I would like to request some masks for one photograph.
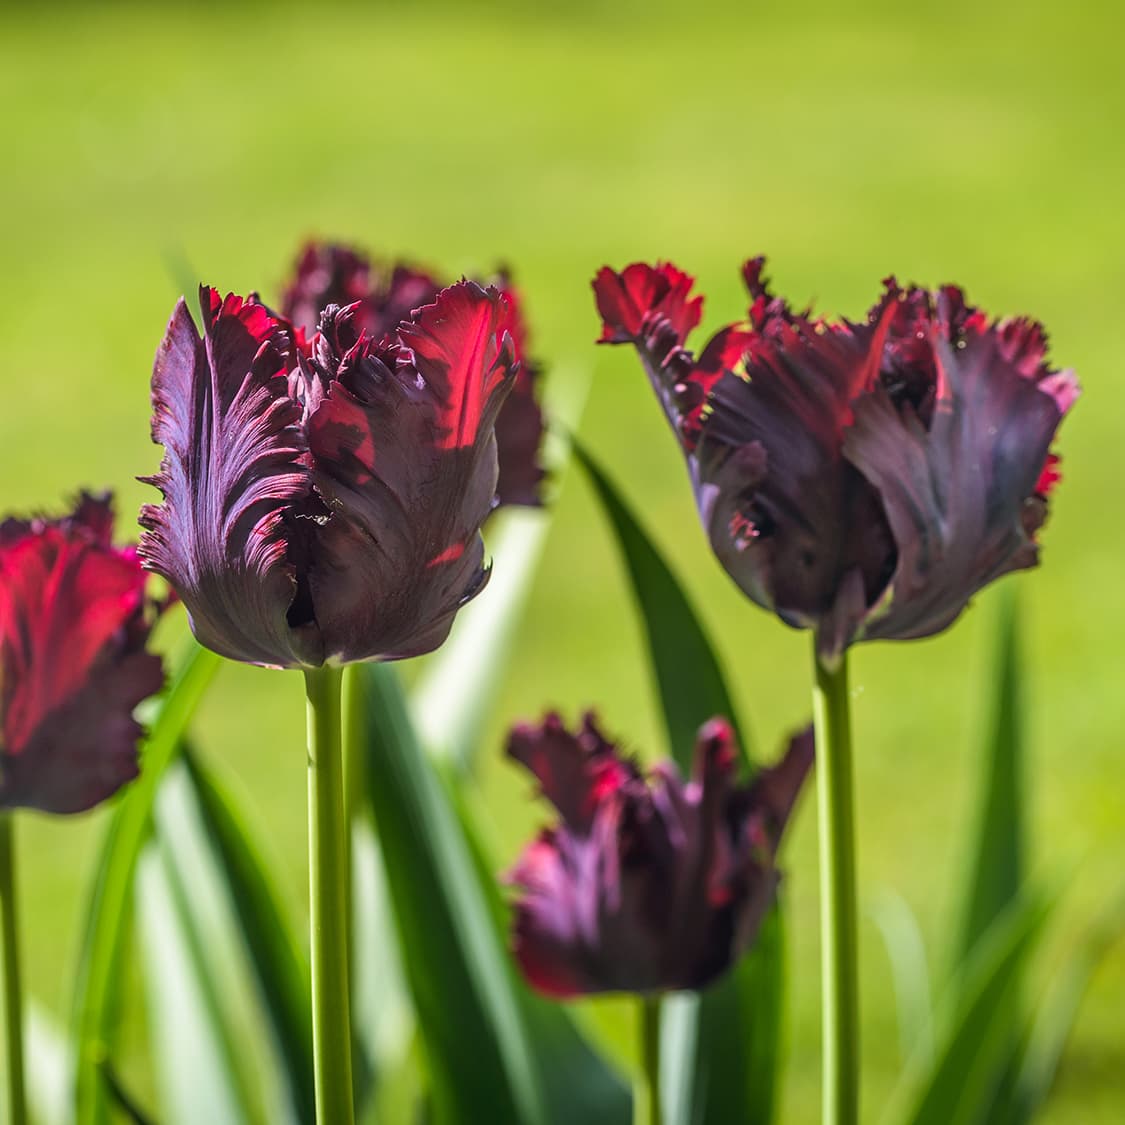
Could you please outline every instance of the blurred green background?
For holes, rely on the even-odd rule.
[[[301,238],[312,233],[347,238],[457,274],[511,262],[529,304],[538,352],[556,372],[594,371],[583,430],[684,576],[717,637],[762,753],[807,717],[807,641],[746,604],[708,554],[676,448],[633,356],[592,346],[598,327],[587,282],[600,264],[668,256],[700,278],[707,329],[741,315],[738,264],[751,253],[767,252],[778,291],[827,311],[859,316],[889,273],[928,284],[957,280],[988,311],[1041,316],[1052,333],[1054,361],[1078,369],[1086,394],[1062,432],[1065,480],[1054,503],[1040,572],[1018,578],[1029,658],[1030,832],[1035,872],[1066,884],[1058,948],[1121,883],[1125,837],[1125,698],[1120,651],[1125,619],[1119,311],[1125,283],[1125,82],[1116,5],[813,3],[798,6],[623,3],[609,5],[79,6],[0,14],[0,325],[8,401],[0,418],[2,509],[55,506],[81,483],[119,489],[123,536],[149,490],[133,481],[158,461],[148,438],[148,373],[184,261],[216,287],[274,295]],[[853,657],[862,892],[867,901],[894,887],[919,914],[936,971],[952,941],[985,733],[995,596],[987,593],[949,634],[920,644],[861,648]],[[555,705],[572,714],[589,703],[644,756],[664,752],[633,607],[585,482],[572,475],[563,492],[488,746],[482,796],[506,862],[544,812],[527,802],[528,784],[499,758],[504,724]],[[204,746],[227,765],[272,835],[297,910],[305,910],[303,704],[297,675],[226,666],[198,724]],[[33,994],[65,1011],[81,906],[101,816],[64,821],[24,818],[27,957]],[[819,1057],[814,808],[806,798],[785,851],[792,951],[785,1122],[815,1119]],[[1125,949],[1119,943],[1088,995],[1046,1120],[1087,1124],[1125,1120]],[[867,1115],[874,1120],[900,1065],[885,953],[868,919],[862,930]],[[620,1011],[607,1002],[592,1006],[607,1039],[628,1058]]]

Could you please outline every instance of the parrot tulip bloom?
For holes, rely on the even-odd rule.
[[[539,727],[519,726],[511,732],[507,753],[539,778],[542,794],[556,807],[561,819],[526,848],[507,878],[518,890],[513,926],[514,953],[526,978],[539,992],[562,998],[597,992],[652,992],[704,988],[731,967],[752,942],[776,892],[778,876],[774,863],[779,839],[813,759],[813,740],[809,730],[793,739],[779,765],[759,771],[748,785],[735,784],[736,752],[733,733],[725,720],[713,719],[698,732],[692,778],[686,784],[672,763],[658,764],[646,777],[603,736],[590,714],[574,734],[552,713]]]
[[[116,548],[111,544],[113,515],[110,497],[82,494],[72,514],[58,519],[7,519],[0,528],[0,808],[29,807],[53,813],[79,813],[106,799],[138,774],[137,742],[143,731],[132,715],[137,705],[163,687],[161,658],[144,650],[158,608],[145,596],[147,578],[132,547]]]
[[[746,594],[793,626],[816,628],[821,656],[832,663],[853,640],[922,638],[948,627],[980,588],[1009,571],[1035,566],[1050,491],[1058,479],[1057,458],[1048,452],[1057,428],[1079,393],[1073,373],[1055,370],[1046,363],[1046,337],[1040,324],[1022,319],[991,321],[951,285],[934,292],[887,283],[883,297],[862,323],[815,319],[771,295],[762,277],[763,259],[754,259],[743,268],[751,300],[747,321],[723,328],[696,358],[684,345],[701,316],[703,299],[689,295],[694,280],[671,265],[631,265],[619,274],[606,267],[593,282],[605,343],[631,343],[636,349],[686,456],[703,525],[722,565]]]
[[[434,301],[442,285],[431,274],[403,263],[386,266],[373,261],[354,246],[316,241],[307,243],[299,255],[291,278],[284,289],[280,312],[302,333],[310,337],[318,328],[320,316],[331,303],[344,307],[358,302],[355,318],[365,331],[377,341],[395,330],[400,322],[412,320],[415,310]],[[520,299],[507,274],[501,273],[493,282],[508,299],[509,316],[504,326],[511,336],[520,370],[495,422],[498,458],[497,505],[542,506],[541,488],[545,475],[539,459],[544,430],[543,414],[537,400],[540,368],[528,355],[528,333]]]
[[[401,658],[431,651],[445,639],[458,608],[482,590],[487,578],[480,527],[491,508],[497,479],[494,420],[518,370],[510,337],[510,301],[496,289],[461,281],[379,339],[366,331],[361,306],[329,306],[312,341],[293,340],[291,326],[258,303],[201,289],[202,337],[182,301],[177,305],[155,360],[153,438],[166,449],[159,473],[150,479],[164,494],[164,503],[143,508],[140,555],[147,567],[168,579],[186,605],[199,642],[234,660],[283,667]]]

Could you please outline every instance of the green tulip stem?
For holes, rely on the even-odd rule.
[[[20,959],[19,953],[15,867],[15,847],[13,813],[0,813],[0,910],[2,930],[4,1000],[6,1027],[8,1118],[10,1125],[27,1125],[23,1048],[23,1021]]]
[[[846,650],[835,669],[829,669],[819,657],[814,637],[815,678],[813,696],[816,741],[820,877],[822,984],[822,1084],[823,1125],[857,1125],[859,1110],[859,994],[853,772]]]
[[[660,994],[648,994],[639,997],[641,1052],[641,1068],[638,1085],[634,1097],[634,1125],[663,1125],[663,1116],[660,1075],[661,1031],[662,1002]]]
[[[307,706],[308,755],[309,846],[313,1043],[316,1113],[318,1125],[352,1125],[354,1118],[352,1077],[348,943],[349,864],[341,737],[341,667],[328,666],[305,670]]]

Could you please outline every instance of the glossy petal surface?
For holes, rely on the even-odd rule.
[[[856,638],[906,639],[936,633],[952,622],[979,588],[1010,570],[1035,565],[1036,534],[1046,517],[1048,493],[1059,478],[1057,457],[1048,450],[1058,425],[1078,394],[1074,377],[1046,365],[1046,336],[1039,324],[1025,319],[991,322],[952,285],[933,292],[886,283],[884,295],[863,322],[831,321],[796,312],[768,291],[762,258],[754,258],[742,268],[751,299],[747,319],[720,330],[697,359],[686,348],[686,334],[699,318],[690,276],[666,264],[600,271],[594,283],[605,343],[633,343],[685,453],[703,524],[719,561],[746,594],[793,626],[816,628],[822,655],[831,660]]]
[[[444,291],[410,323],[400,327],[396,346],[377,346],[365,337],[346,355],[336,357],[328,394],[308,421],[315,485],[329,516],[318,530],[308,581],[315,614],[329,656],[339,661],[404,657],[432,650],[446,637],[457,609],[482,589],[487,577],[480,527],[491,508],[497,475],[494,427],[497,412],[516,374],[510,339],[502,330],[507,311],[501,294],[465,281]]]
[[[82,495],[72,515],[56,520],[7,520],[0,528],[0,713],[3,746],[0,752],[0,807],[25,806],[56,813],[85,811],[108,797],[138,773],[137,742],[142,732],[132,713],[139,703],[163,686],[161,659],[145,650],[152,617],[145,600],[146,577],[133,549],[111,547],[112,510],[108,498]]]
[[[149,480],[163,492],[164,503],[143,508],[140,554],[148,567],[168,579],[184,602],[199,642],[233,660],[271,665],[319,664],[323,658],[317,635],[305,626],[294,631],[287,618],[297,592],[297,575],[289,540],[307,532],[294,518],[310,491],[306,440],[300,424],[302,407],[289,393],[290,341],[282,326],[263,306],[202,288],[200,295],[204,332],[200,337],[183,301],[177,305],[156,357],[152,383],[154,440],[166,449],[159,473]]]

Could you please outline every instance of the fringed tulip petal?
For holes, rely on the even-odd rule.
[[[700,731],[692,780],[685,782],[671,764],[658,765],[646,779],[602,734],[589,714],[577,732],[569,733],[557,715],[549,715],[540,727],[518,726],[509,739],[509,754],[536,775],[542,791],[560,813],[561,821],[526,848],[508,877],[517,890],[513,927],[514,953],[529,983],[548,996],[565,997],[601,992],[647,992],[703,988],[728,969],[754,939],[779,881],[773,862],[780,835],[811,761],[811,734],[795,738],[780,765],[762,773],[747,787],[734,781],[736,753],[729,724],[715,719]]]
[[[653,266],[635,262],[618,273],[606,267],[593,280],[595,300],[603,322],[603,331],[598,343],[611,344],[630,343],[634,345],[671,425],[681,439],[681,421],[705,396],[708,388],[696,385],[694,363],[684,347],[687,337],[698,324],[702,314],[703,298],[690,296],[695,279],[665,262]]]
[[[397,346],[380,348],[364,337],[344,356],[321,355],[338,366],[329,376],[329,392],[308,421],[315,485],[328,514],[316,533],[316,550],[309,569],[309,589],[328,656],[338,662],[416,655],[433,649],[445,639],[457,610],[480,591],[487,578],[480,528],[491,507],[496,482],[495,417],[516,374],[510,339],[503,331],[504,297],[464,281],[444,291],[411,322],[400,327]]]
[[[339,244],[310,242],[303,248],[283,297],[282,313],[309,336],[319,328],[321,316],[329,306],[356,306],[350,313],[358,328],[377,342],[393,340],[401,323],[413,321],[427,305],[433,304],[443,286],[431,273],[401,262],[392,266],[375,262],[353,247]],[[510,334],[520,370],[495,422],[499,471],[495,501],[498,506],[541,506],[544,471],[540,461],[545,422],[538,402],[540,369],[528,351],[528,332],[521,301],[506,271],[501,271],[491,283],[505,295],[508,313],[502,329]]]
[[[698,319],[698,300],[688,300],[692,280],[670,265],[632,265],[620,274],[604,268],[593,282],[603,328],[600,343],[633,343],[685,453],[700,513],[717,557],[744,593],[791,625],[816,629],[822,658],[830,661],[858,637],[900,639],[927,635],[948,626],[975,592],[994,578],[1036,562],[1035,534],[1045,519],[1048,493],[1058,478],[1058,460],[1048,446],[1079,391],[1072,375],[1046,366],[1046,335],[1037,323],[1021,319],[992,324],[951,285],[932,293],[887,282],[882,298],[862,323],[814,319],[771,294],[763,278],[764,260],[756,257],[742,269],[751,299],[747,321],[723,328],[696,360],[685,346],[687,333]]]
[[[182,300],[177,306],[156,358],[153,376],[153,440],[165,446],[160,472],[148,480],[163,492],[164,503],[143,508],[140,553],[147,566],[170,581],[185,604],[199,642],[227,657],[247,662],[283,666],[320,663],[323,658],[319,637],[302,614],[291,625],[290,610],[299,600],[294,540],[303,538],[307,530],[299,519],[310,492],[306,439],[300,425],[303,408],[289,393],[290,340],[282,324],[261,305],[201,289],[204,334],[201,339]]]
[[[1013,346],[1006,326],[975,325],[962,332],[947,318],[941,317],[926,330],[937,379],[930,423],[925,427],[909,402],[897,408],[890,393],[882,387],[855,404],[855,423],[845,438],[844,453],[880,492],[898,548],[898,561],[883,608],[864,626],[864,637],[902,639],[927,636],[948,627],[978,590],[1007,572],[1034,566],[1039,556],[1033,532],[1043,520],[1040,514],[1029,532],[1026,506],[1043,506],[1050,481],[1050,445],[1073,396],[1067,392],[1074,380],[1040,368],[1043,351],[1041,331],[1033,334],[1034,346]]]

